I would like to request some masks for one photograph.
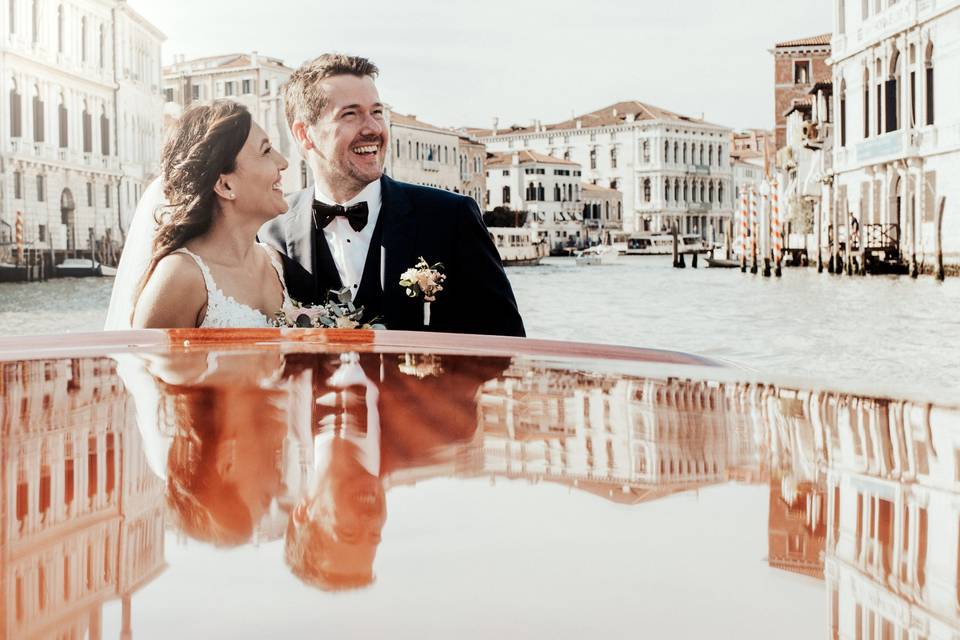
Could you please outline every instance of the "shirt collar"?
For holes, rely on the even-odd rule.
[[[380,204],[381,200],[381,181],[378,179],[368,184],[356,195],[345,203],[338,203],[332,198],[320,190],[319,186],[315,186],[315,199],[320,202],[329,205],[342,204],[345,208],[361,202],[366,202],[371,206]]]

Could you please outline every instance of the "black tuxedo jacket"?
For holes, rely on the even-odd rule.
[[[398,182],[385,176],[381,178],[382,205],[354,303],[365,307],[364,321],[378,317],[389,329],[518,336],[526,335],[515,298],[496,249],[484,225],[478,208],[473,199],[441,190]],[[312,212],[314,191],[312,187],[289,196],[289,211],[269,222],[260,230],[259,239],[283,253],[285,281],[291,297],[304,304],[319,304],[326,300],[328,292],[342,287],[334,261],[322,232],[315,228]],[[431,324],[423,327],[423,300],[409,298],[399,283],[401,273],[414,266],[421,256],[430,264],[442,261],[447,278],[431,307]]]

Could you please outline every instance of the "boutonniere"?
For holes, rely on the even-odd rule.
[[[421,298],[423,302],[423,326],[430,326],[430,304],[436,300],[436,295],[443,290],[442,284],[446,279],[446,275],[440,271],[444,268],[442,262],[431,265],[422,256],[413,268],[408,269],[401,274],[399,284],[404,287],[407,296],[413,298]]]
[[[350,289],[343,289],[329,292],[327,302],[322,305],[303,305],[293,299],[277,313],[274,322],[274,326],[285,328],[298,328],[384,329],[384,326],[375,320],[369,323],[362,323],[361,319],[364,312],[363,306],[357,307],[353,304]]]

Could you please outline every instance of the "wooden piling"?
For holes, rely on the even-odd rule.
[[[698,269],[698,253],[699,252],[695,251],[692,254],[692,268],[696,269],[697,267]]]
[[[935,278],[939,281],[945,280],[945,272],[943,259],[942,240],[942,231],[945,203],[945,196],[941,196],[939,200],[935,213],[936,217],[935,224]]]
[[[671,226],[672,246],[672,250],[673,268],[680,268],[679,256],[678,251],[678,238],[677,223],[673,222]]]

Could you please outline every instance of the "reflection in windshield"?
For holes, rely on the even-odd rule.
[[[132,623],[131,595],[164,570],[163,527],[195,541],[223,546],[275,541],[283,547],[282,562],[305,585],[328,592],[375,585],[378,549],[391,541],[384,535],[391,489],[439,478],[487,478],[496,483],[551,483],[596,496],[620,509],[723,483],[742,483],[769,488],[766,561],[771,568],[824,581],[831,637],[899,637],[914,630],[921,636],[958,632],[960,421],[956,410],[907,402],[759,385],[598,374],[523,358],[491,358],[422,354],[230,352],[0,363],[3,437],[5,637],[20,637],[46,631],[96,637],[102,603],[119,597],[127,630]],[[744,528],[765,526],[745,518]]]

